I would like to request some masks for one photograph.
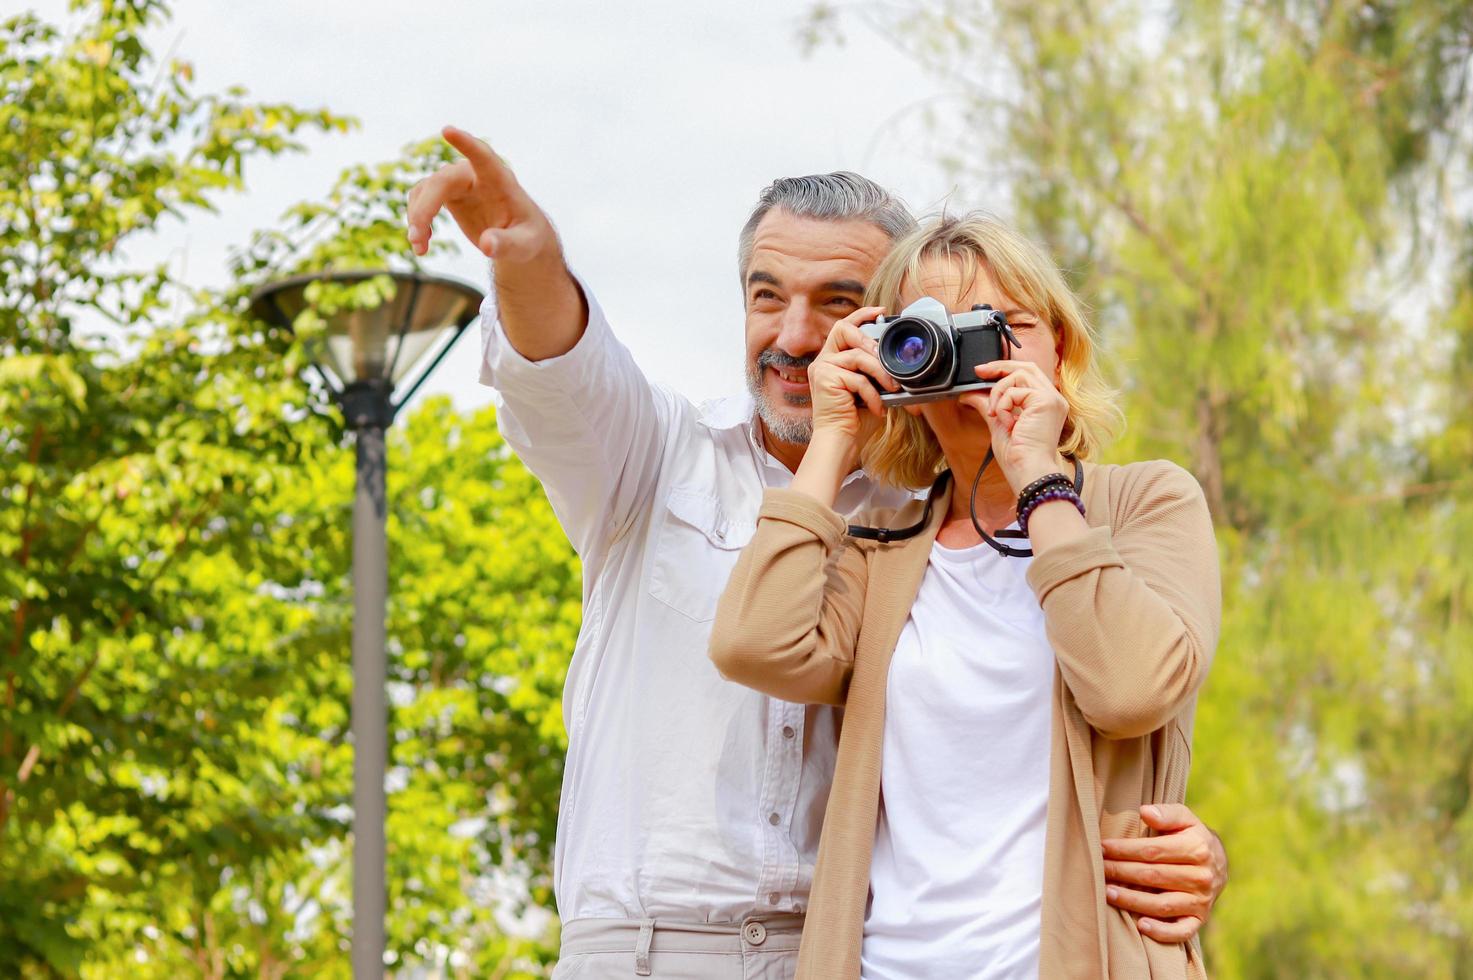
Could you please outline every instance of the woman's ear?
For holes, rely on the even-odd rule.
[[[921,417],[922,413],[920,404],[909,404],[902,406],[903,410],[913,417]]]

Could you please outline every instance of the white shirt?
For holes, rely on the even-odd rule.
[[[882,801],[871,868],[871,896],[862,950],[862,976],[868,980],[947,977],[1035,978],[1038,972],[1054,657],[1046,638],[1042,609],[1024,577],[1031,560],[1003,557],[985,543],[956,551],[934,545],[913,609],[898,641],[888,675],[882,762]]]
[[[717,601],[741,548],[753,533],[764,487],[788,485],[792,473],[762,449],[750,397],[696,405],[646,380],[585,286],[590,321],[578,344],[564,356],[531,363],[515,351],[500,328],[493,294],[482,307],[483,382],[498,390],[500,432],[542,484],[583,565],[583,621],[563,692],[569,742],[555,847],[554,888],[562,919],[659,917],[696,922],[737,922],[752,913],[805,910],[837,745],[838,712],[781,702],[722,679],[708,658],[709,633]],[[904,497],[853,474],[839,495],[840,511],[898,503]]]

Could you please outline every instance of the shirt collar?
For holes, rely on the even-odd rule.
[[[740,394],[717,399],[707,402],[702,413],[707,424],[710,428],[723,430],[741,427],[756,459],[769,468],[791,477],[791,471],[766,450],[757,418],[755,401],[747,391]],[[864,476],[863,471],[857,469],[845,477],[840,487],[846,487]]]

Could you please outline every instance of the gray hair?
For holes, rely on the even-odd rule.
[[[835,221],[855,220],[868,222],[878,227],[894,242],[914,228],[917,223],[902,201],[871,180],[852,172],[840,171],[833,173],[776,179],[763,190],[739,236],[739,274],[744,287],[756,229],[766,214],[774,208],[780,208],[798,217]]]

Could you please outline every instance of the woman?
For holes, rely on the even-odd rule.
[[[799,977],[1174,977],[1203,975],[1196,946],[1159,944],[1139,933],[1130,915],[1106,905],[1100,839],[1144,835],[1138,807],[1184,800],[1194,702],[1215,647],[1221,611],[1215,542],[1203,494],[1188,473],[1164,460],[1116,467],[1090,464],[1117,416],[1093,362],[1090,332],[1059,272],[1032,244],[989,218],[932,220],[899,243],[870,283],[869,306],[837,324],[809,372],[814,422],[813,438],[789,489],[767,490],[758,527],[723,594],[712,636],[712,656],[724,676],[785,700],[847,707],[800,958]],[[898,391],[860,325],[928,295],[956,314],[984,303],[1004,312],[1018,345],[1008,358],[975,368],[994,388],[903,409],[882,407],[878,390]],[[877,478],[933,492],[900,512],[871,515],[871,525],[915,532],[899,541],[849,528],[832,508],[838,486],[858,462]],[[1022,516],[1032,554],[1006,533]]]

